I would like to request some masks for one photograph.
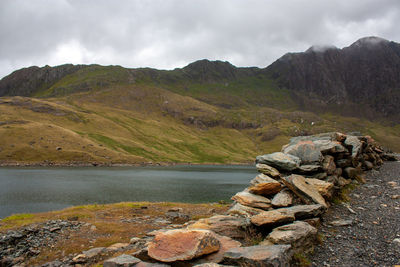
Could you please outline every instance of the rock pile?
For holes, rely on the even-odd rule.
[[[33,225],[19,229],[19,230],[8,231],[5,235],[0,236],[0,266],[10,266],[18,264],[25,261],[25,259],[40,253],[40,250],[49,245],[53,244],[57,239],[71,231],[75,231],[82,227],[83,223],[76,221],[51,220],[45,223]]]
[[[218,215],[205,219],[185,223],[183,229],[164,229],[150,233],[145,239],[133,238],[131,244],[136,243],[138,251],[130,255],[122,255],[105,261],[104,266],[221,266],[291,266],[293,253],[311,250],[316,239],[319,217],[330,207],[329,202],[338,190],[352,182],[359,183],[364,181],[364,171],[379,167],[386,160],[397,160],[392,156],[387,154],[368,136],[347,135],[335,132],[309,136],[295,137],[278,152],[256,157],[256,167],[260,173],[250,183],[249,187],[233,196],[234,203],[226,215]]]

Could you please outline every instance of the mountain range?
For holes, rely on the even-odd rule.
[[[361,132],[372,136],[391,149],[400,151],[400,44],[376,37],[365,37],[344,48],[314,46],[304,52],[286,54],[265,68],[250,67],[246,68],[235,67],[228,62],[200,60],[175,70],[159,70],[147,68],[131,69],[118,66],[78,65],[69,64],[53,67],[30,67],[18,70],[0,80],[0,164],[64,164],[97,163],[103,164],[164,162],[219,163],[243,163],[252,161],[257,154],[275,151],[292,136],[312,134],[326,131]]]

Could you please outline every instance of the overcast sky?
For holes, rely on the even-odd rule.
[[[312,45],[334,45],[341,48],[349,45],[361,37],[370,36],[377,36],[400,42],[400,0],[220,0],[93,0],[0,0],[0,78],[17,69],[33,65],[41,66],[48,65],[54,66],[66,63],[83,64],[121,65],[127,67],[151,67],[165,69],[171,69],[184,66],[198,59],[206,59],[228,61],[237,66],[252,66],[265,67],[287,52],[304,51]]]

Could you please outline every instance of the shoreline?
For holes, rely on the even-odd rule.
[[[245,163],[195,163],[187,162],[183,163],[179,162],[180,163],[172,162],[158,162],[152,163],[154,162],[134,163],[109,163],[93,162],[71,163],[44,162],[31,163],[23,162],[0,162],[0,168],[3,167],[159,167],[182,166],[253,166],[256,164],[251,162]]]

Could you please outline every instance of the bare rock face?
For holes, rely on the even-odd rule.
[[[292,248],[300,248],[309,246],[313,244],[317,233],[317,229],[309,224],[305,222],[299,221],[295,221],[294,223],[286,225],[281,226],[276,228],[268,235],[266,239],[266,243],[279,244],[288,244],[292,245]]]
[[[257,226],[274,226],[292,222],[295,220],[295,216],[291,214],[286,213],[286,214],[281,212],[278,210],[273,210],[269,211],[266,211],[252,217],[251,218],[251,223],[252,223]]]
[[[266,210],[270,209],[272,207],[270,199],[267,198],[262,196],[253,194],[249,192],[243,191],[242,191],[233,196],[232,199],[243,205],[250,207],[263,209]]]
[[[245,229],[248,224],[245,218],[236,216],[222,215],[217,215],[209,218],[204,218],[199,220],[192,224],[187,227],[189,229],[197,229],[210,230],[220,235],[227,236],[233,238],[239,239],[243,239],[245,235]]]
[[[170,230],[156,235],[153,241],[150,242],[148,246],[148,255],[152,258],[162,262],[172,262],[182,260],[190,260],[197,257],[218,251],[220,247],[220,243],[213,232],[206,230],[185,230],[179,229],[177,230]]]
[[[280,152],[275,152],[275,153],[258,156],[256,158],[256,163],[266,164],[283,171],[292,171],[296,169],[300,166],[301,160],[301,159],[295,156],[288,154],[287,154]]]
[[[291,192],[289,190],[285,189],[275,195],[272,200],[271,203],[274,207],[286,207],[292,205],[293,201],[293,196]]]
[[[224,254],[224,258],[221,264],[225,264],[237,266],[252,266],[275,267],[289,267],[290,263],[293,253],[290,245],[274,245],[264,246],[260,245],[258,246],[244,247],[231,249]]]
[[[306,181],[304,177],[299,175],[294,175],[294,174],[284,178],[283,180],[286,186],[288,187],[297,195],[304,201],[308,204],[312,204],[312,202],[320,204],[325,207],[328,208],[327,204],[324,199],[318,191],[312,186],[306,183]]]

